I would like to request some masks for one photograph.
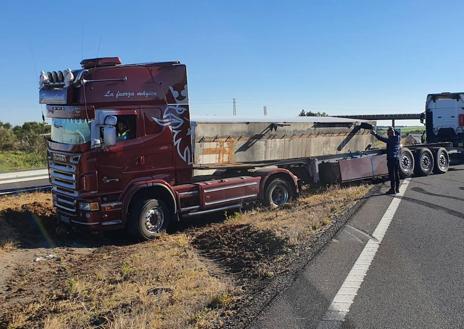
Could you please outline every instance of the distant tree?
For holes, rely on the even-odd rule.
[[[50,133],[50,126],[44,123],[32,122],[27,122],[20,126],[12,126],[12,124],[0,122],[0,151],[22,151],[40,154],[41,155],[46,156],[46,143],[44,135]]]
[[[5,125],[0,125],[0,150],[3,151],[10,151],[14,149],[16,144],[17,144],[17,140],[15,135],[10,128],[5,128]]]
[[[305,111],[303,108],[299,114],[299,116],[312,116],[316,117],[317,116],[322,117],[326,117],[329,115],[325,112],[319,112]]]
[[[17,138],[21,143],[21,149],[29,152],[42,153],[46,153],[46,145],[45,140],[43,135],[50,132],[50,126],[44,123],[32,122],[26,122],[21,126],[16,126],[12,129]]]
[[[2,127],[6,129],[11,129],[11,124],[9,123],[3,123],[1,120],[0,123],[0,127]]]

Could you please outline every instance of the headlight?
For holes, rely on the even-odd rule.
[[[79,208],[80,210],[89,211],[98,211],[99,209],[99,203],[97,202],[80,202],[79,204]]]

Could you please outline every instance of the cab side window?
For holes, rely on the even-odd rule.
[[[134,115],[119,115],[117,116],[117,120],[116,131],[117,141],[120,142],[132,139],[136,137],[136,116]]]

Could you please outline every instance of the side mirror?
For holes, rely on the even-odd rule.
[[[105,146],[109,146],[117,144],[116,143],[116,128],[113,126],[105,126],[103,129],[103,134],[104,142]]]
[[[104,125],[107,125],[116,126],[117,122],[117,117],[113,115],[107,115],[104,120]]]
[[[101,145],[102,143],[100,138],[95,138],[91,139],[91,148],[97,148],[101,147]]]

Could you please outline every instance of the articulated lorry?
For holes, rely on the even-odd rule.
[[[125,228],[136,239],[151,239],[180,219],[213,212],[239,208],[248,203],[259,201],[271,207],[283,206],[297,196],[303,184],[313,184],[351,181],[385,176],[387,172],[384,150],[370,150],[374,139],[366,128],[372,123],[349,119],[324,117],[293,118],[289,120],[247,119],[191,118],[188,99],[186,66],[178,62],[135,64],[122,64],[118,56],[83,60],[80,69],[44,72],[40,76],[39,102],[46,105],[46,112],[52,126],[48,147],[48,164],[54,202],[60,222],[96,230]],[[411,151],[403,148],[402,172],[405,177],[414,173],[414,158]]]

